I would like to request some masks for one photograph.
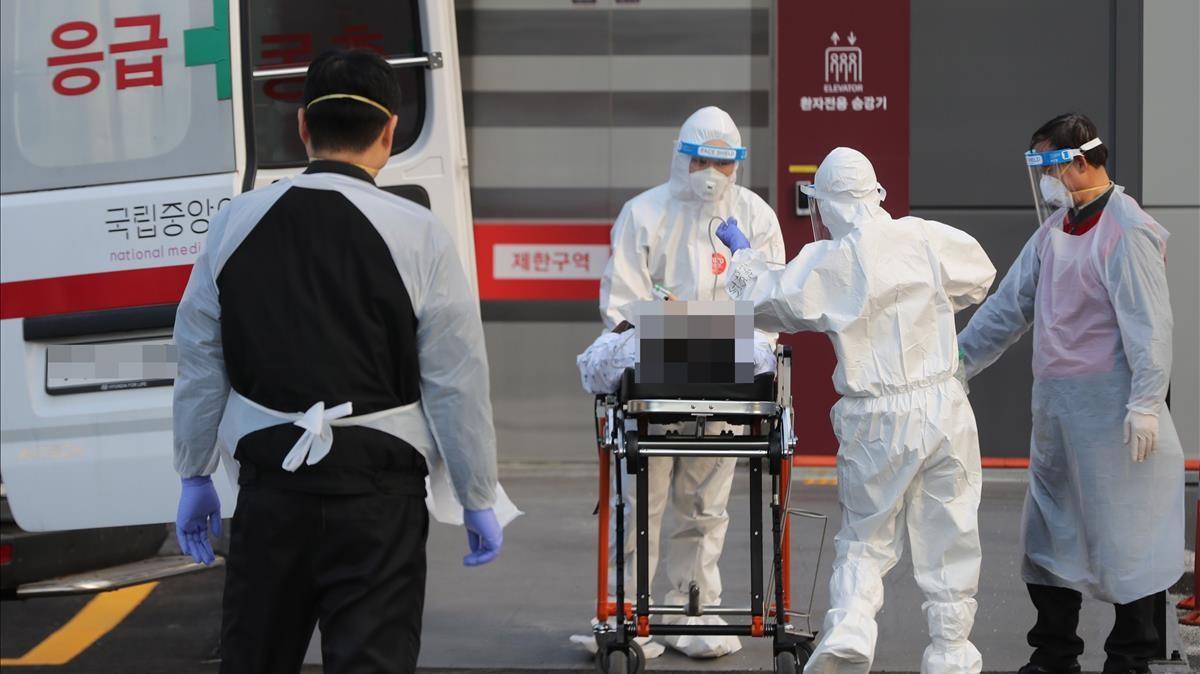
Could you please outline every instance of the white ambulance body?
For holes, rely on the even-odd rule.
[[[294,128],[305,66],[319,53],[338,46],[374,49],[392,62],[405,94],[392,159],[376,180],[380,186],[429,206],[454,235],[469,279],[475,276],[464,125],[453,6],[450,0],[340,0],[334,3],[311,0],[97,0],[86,2],[4,1],[0,6],[0,380],[0,473],[16,523],[27,532],[173,522],[179,488],[172,466],[172,381],[175,365],[171,334],[175,308],[213,216],[238,193],[302,171],[306,160]],[[234,504],[222,470],[216,475],[228,517]]]

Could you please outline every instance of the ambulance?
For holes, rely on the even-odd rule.
[[[377,52],[391,63],[404,95],[391,159],[376,178],[379,187],[431,208],[455,239],[469,279],[475,284],[475,261],[455,17],[452,0],[171,0],[96,0],[85,2],[4,1],[0,6],[0,373],[0,476],[5,502],[0,558],[9,597],[106,589],[192,570],[186,558],[127,566],[106,575],[95,568],[154,555],[174,518],[180,483],[172,468],[172,385],[177,361],[171,337],[176,307],[213,217],[238,194],[302,171],[307,161],[295,127],[307,63],[329,48],[362,48]],[[222,470],[215,475],[227,518],[235,502]]]

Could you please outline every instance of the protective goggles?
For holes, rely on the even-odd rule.
[[[678,145],[678,150],[681,154],[710,160],[723,161],[741,161],[745,159],[747,154],[747,147],[726,147],[710,145],[706,145],[680,141]]]

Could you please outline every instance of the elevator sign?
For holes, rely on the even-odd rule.
[[[862,49],[856,45],[857,37],[852,30],[847,38],[848,46],[837,46],[841,38],[837,32],[832,33],[830,39],[833,46],[825,48],[825,78],[824,93],[832,93],[849,92],[853,93],[862,92],[863,88],[863,68]]]
[[[824,83],[819,94],[801,96],[799,108],[803,112],[871,112],[888,110],[888,95],[872,95],[880,92],[867,92],[864,83],[863,47],[859,44],[859,37],[854,30],[848,30],[845,38],[836,30],[829,35],[829,45],[824,48]]]

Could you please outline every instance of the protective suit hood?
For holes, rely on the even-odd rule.
[[[724,220],[734,218],[754,249],[760,249],[770,262],[782,265],[787,259],[783,239],[776,214],[758,194],[737,184],[730,184],[718,199],[702,199],[693,189],[688,168],[691,156],[680,151],[680,142],[699,148],[718,139],[733,148],[740,148],[741,136],[729,115],[716,107],[706,107],[691,115],[682,126],[679,140],[673,145],[670,176],[666,181],[630,199],[620,211],[612,229],[613,252],[602,275],[600,289],[600,310],[607,328],[613,328],[623,320],[637,321],[631,310],[634,302],[653,298],[655,283],[684,300],[721,300],[728,297],[723,288],[730,262],[730,252],[714,233]]]
[[[818,207],[821,220],[835,239],[840,239],[864,224],[882,218],[891,219],[880,204],[886,197],[886,190],[878,183],[873,166],[867,157],[857,150],[839,146],[829,153],[817,170],[810,196],[818,200]]]
[[[739,130],[730,115],[721,109],[711,105],[695,112],[682,125],[677,141],[672,147],[672,159],[668,184],[671,196],[682,201],[695,202],[702,201],[692,189],[689,182],[689,171],[690,157],[677,151],[678,142],[696,143],[701,145],[718,139],[731,147],[741,147],[742,141]],[[737,173],[736,168],[731,177],[730,192],[736,183]]]

